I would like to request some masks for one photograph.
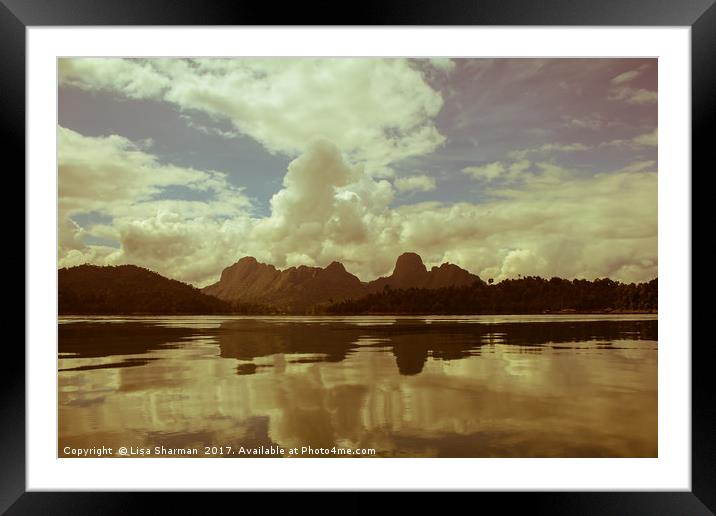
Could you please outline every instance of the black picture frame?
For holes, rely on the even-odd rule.
[[[334,8],[302,3],[261,3],[173,0],[124,0],[120,1],[72,0],[0,0],[0,130],[5,152],[16,157],[14,173],[25,168],[25,72],[26,28],[31,26],[136,25],[445,25],[691,26],[692,119],[692,170],[700,166],[706,174],[706,161],[712,146],[707,131],[716,111],[716,0],[553,0],[538,2],[523,0],[465,0],[402,2],[363,2],[358,6],[341,5]],[[692,347],[692,490],[688,492],[573,492],[487,493],[471,494],[470,504],[492,501],[508,512],[518,509],[553,514],[713,514],[716,510],[716,408],[713,397],[715,383],[708,355],[709,343],[705,340]],[[14,341],[5,344],[5,370],[2,377],[0,413],[0,512],[11,514],[83,514],[140,513],[151,508],[149,493],[25,492],[25,353]],[[342,512],[362,513],[374,510],[376,493],[352,493],[342,503]],[[208,507],[191,493],[171,493],[171,504],[164,507],[175,513]],[[331,510],[330,505],[319,499],[297,506],[293,500],[293,512]],[[432,503],[416,493],[402,506],[403,510],[430,509]],[[240,493],[241,503],[236,509],[248,506],[258,494]],[[224,499],[234,495],[211,493]],[[692,209],[692,220],[702,220]]]

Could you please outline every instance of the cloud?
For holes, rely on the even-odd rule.
[[[415,175],[413,176],[409,176],[398,178],[394,181],[394,185],[397,190],[401,192],[410,191],[418,191],[427,192],[436,189],[436,182],[434,178],[426,175]]]
[[[639,145],[652,146],[656,147],[658,143],[658,131],[656,127],[654,130],[648,133],[643,134],[636,136],[633,140],[633,142]]]
[[[153,269],[165,275],[202,286],[216,280],[222,269],[247,254],[281,267],[303,264],[323,266],[337,259],[366,281],[390,272],[398,254],[410,250],[421,254],[429,266],[450,261],[488,278],[502,279],[520,274],[593,278],[606,276],[625,281],[643,281],[657,276],[656,175],[653,162],[636,163],[616,171],[585,177],[546,161],[533,164],[529,161],[501,162],[473,168],[465,174],[484,179],[511,178],[493,200],[480,203],[447,203],[433,202],[393,206],[394,190],[389,181],[375,178],[331,141],[317,138],[288,166],[281,189],[271,198],[269,217],[254,217],[241,190],[226,183],[221,173],[168,166],[122,137],[91,138],[60,129],[60,267],[82,263],[132,263]],[[167,186],[176,184],[209,194],[203,202],[165,198]],[[84,228],[71,217],[82,211],[100,211],[109,215],[111,221]],[[117,247],[86,245],[85,237],[92,235],[117,238]]]
[[[550,154],[558,152],[563,153],[579,152],[589,150],[593,148],[592,146],[576,142],[567,144],[549,143],[538,146],[518,150],[514,150],[507,153],[507,157],[518,160],[522,160],[531,155],[541,155]]]
[[[158,72],[149,61],[134,59],[100,58],[90,58],[72,59],[64,58],[59,60],[58,68],[60,84],[70,86],[74,86],[90,90],[109,90],[120,91],[129,98],[138,99],[155,98],[170,88],[171,83],[170,78]]]
[[[519,274],[528,275],[579,277],[610,277],[626,281],[643,281],[657,276],[657,251],[656,202],[657,174],[644,163],[606,174],[599,174],[591,178],[580,178],[563,169],[546,167],[544,179],[527,182],[523,189],[504,191],[504,198],[480,205],[460,205],[451,210],[453,214],[460,211],[460,216],[443,226],[441,247],[446,250],[441,258],[459,264],[477,272],[484,278],[501,279]]]
[[[626,85],[642,74],[649,66],[645,64],[636,69],[622,73],[614,77],[610,81],[610,86],[608,92],[608,99],[611,100],[623,101],[632,105],[640,105],[656,103],[658,99],[657,92],[642,88],[634,87]]]
[[[572,143],[570,144],[545,144],[537,148],[536,150],[542,152],[549,152],[553,151],[564,152],[576,152],[581,151],[588,150],[592,147],[581,143]]]
[[[208,135],[215,135],[228,140],[242,137],[240,133],[236,131],[226,130],[216,127],[211,127],[195,122],[192,117],[184,114],[179,115],[186,123],[189,127],[193,128],[202,133]]]
[[[531,165],[530,161],[524,159],[512,162],[495,162],[477,166],[471,166],[463,168],[462,172],[477,180],[491,182],[500,179],[506,182],[513,182],[525,177],[523,174]]]
[[[59,126],[58,130],[59,164],[58,198],[59,202],[59,266],[70,266],[82,263],[133,263],[149,267],[162,273],[189,281],[199,280],[215,271],[219,263],[207,257],[216,253],[214,238],[217,242],[250,211],[250,202],[241,189],[228,183],[225,174],[166,164],[137,144],[121,136],[89,137]],[[74,219],[87,214],[99,215],[110,222],[81,225]],[[183,188],[206,200],[179,199],[172,195],[172,188]],[[86,244],[87,239],[92,237],[116,242],[116,247]],[[202,261],[197,259],[202,247],[206,254]]]
[[[526,185],[545,184],[554,184],[569,176],[569,171],[553,163],[545,162],[532,163],[528,160],[507,162],[496,162],[480,166],[466,167],[463,171],[474,179],[486,183],[499,183],[503,186],[492,190],[493,194],[503,195],[507,192],[510,196],[516,186],[521,188]],[[527,172],[531,167],[535,172]]]
[[[454,60],[447,58],[432,58],[428,60],[432,66],[444,72],[449,73],[455,70],[456,64]]]
[[[167,59],[98,59],[74,58],[60,60],[60,84],[90,90],[112,91],[131,98],[152,98],[170,102],[189,116],[195,110],[232,123],[237,132],[252,137],[272,152],[295,156],[305,151],[309,142],[318,138],[329,138],[339,149],[365,165],[369,173],[376,175],[391,175],[389,165],[404,158],[429,153],[445,142],[433,121],[443,105],[442,95],[431,88],[418,68],[406,59]],[[432,64],[446,70],[450,66],[447,59]]]
[[[644,72],[650,68],[650,63],[645,63],[635,69],[624,72],[612,78],[609,82],[613,85],[619,85],[627,83],[632,81],[638,77]]]
[[[618,87],[610,89],[608,98],[611,100],[623,101],[632,105],[640,105],[656,103],[658,99],[658,95],[656,91],[652,91],[641,88],[634,88],[624,86],[626,87]]]
[[[480,179],[490,181],[502,176],[506,170],[505,166],[500,162],[494,162],[478,166],[471,166],[463,168],[462,172],[471,176],[475,179]]]
[[[119,231],[121,247],[118,252],[110,257],[110,263],[131,263],[144,266],[170,277],[202,286],[228,263],[235,261],[227,258],[242,252],[242,247],[248,233],[248,217],[239,216],[225,221],[208,217],[185,217],[179,209],[174,211],[158,211],[149,216],[121,219],[116,223]]]
[[[501,190],[501,198],[488,202],[447,204],[432,202],[390,207],[392,196],[387,182],[376,182],[358,168],[350,165],[327,145],[311,151],[311,158],[293,164],[289,174],[295,176],[274,199],[294,198],[293,189],[301,192],[296,203],[285,205],[272,202],[273,211],[269,219],[259,222],[250,240],[263,248],[264,257],[282,266],[301,263],[324,265],[335,259],[346,263],[347,268],[366,280],[389,272],[397,255],[407,250],[413,250],[421,254],[430,265],[451,261],[483,275],[500,279],[520,274],[560,275],[570,277],[612,277],[616,279],[642,281],[656,276],[656,173],[649,162],[586,178],[550,163],[536,163],[537,172],[529,175],[516,188]],[[314,174],[321,174],[330,162],[336,171],[322,178],[321,184],[333,186],[317,191],[299,186],[303,182],[313,185]],[[502,171],[524,171],[529,163],[502,164]],[[308,208],[310,198],[322,206],[319,212]],[[301,249],[301,258],[289,255]]]
[[[565,127],[585,129],[586,128],[596,130],[610,124],[600,114],[589,114],[580,117],[578,116],[573,116],[563,115],[560,117]],[[614,125],[614,122],[610,123]]]
[[[658,129],[654,127],[654,130],[649,132],[636,135],[632,138],[624,139],[616,139],[601,143],[598,147],[624,147],[633,149],[637,149],[643,147],[656,147],[658,144]]]
[[[393,199],[393,190],[388,181],[374,179],[367,174],[363,167],[349,164],[336,146],[325,140],[318,140],[302,155],[290,163],[283,184],[283,188],[271,198],[271,216],[256,221],[250,234],[252,245],[248,246],[246,254],[253,254],[280,267],[303,264],[312,265],[329,263],[334,260],[340,259],[350,264],[366,267],[367,256],[365,252],[373,243],[375,228],[371,226],[374,216],[385,211]]]
[[[652,160],[646,160],[644,161],[640,161],[631,163],[626,166],[622,168],[622,172],[640,172],[650,170],[655,170],[656,161]]]
[[[67,215],[83,212],[97,212],[115,216],[124,214],[130,209],[134,214],[140,208],[146,208],[149,212],[170,204],[180,205],[186,214],[208,214],[203,203],[162,197],[173,187],[181,187],[213,197],[216,202],[212,203],[211,212],[213,216],[232,215],[249,207],[249,200],[243,195],[242,190],[229,184],[224,173],[208,170],[201,170],[164,163],[132,141],[117,135],[102,137],[88,137],[66,128],[58,127],[59,200],[61,213]]]
[[[616,85],[622,84],[630,81],[637,77],[641,73],[637,70],[631,70],[618,75],[611,79],[610,82],[611,84]]]

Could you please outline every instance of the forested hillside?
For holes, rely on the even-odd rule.
[[[516,314],[550,313],[566,311],[589,312],[622,311],[657,311],[658,279],[638,284],[625,284],[608,279],[586,280],[568,280],[559,278],[545,279],[538,277],[526,277],[518,279],[508,279],[495,284],[489,284],[479,280],[468,286],[433,289],[392,289],[388,287],[381,291],[356,300],[349,300],[329,306],[327,312],[335,314],[389,313],[402,314]]]

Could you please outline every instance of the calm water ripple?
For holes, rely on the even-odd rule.
[[[66,456],[65,448],[133,446],[137,448],[226,446],[239,447],[313,447],[374,448],[379,457],[657,457],[657,318],[650,315],[547,316],[399,317],[66,317],[59,320],[59,456]]]

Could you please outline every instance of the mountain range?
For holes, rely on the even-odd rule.
[[[423,289],[434,289],[452,286],[465,286],[481,281],[479,277],[453,264],[446,263],[428,270],[419,255],[412,253],[405,253],[398,257],[392,274],[369,282],[363,282],[356,276],[348,272],[340,262],[333,262],[325,268],[304,266],[291,267],[281,271],[272,265],[258,262],[254,257],[245,257],[222,271],[219,281],[202,289],[204,293],[231,303],[247,303],[272,306],[286,312],[305,312],[314,307],[363,297],[387,288],[398,289],[418,288]]]
[[[247,256],[223,270],[219,282],[200,289],[134,265],[105,266],[83,265],[58,270],[58,311],[60,315],[191,314],[212,314],[243,313],[248,314],[305,313],[348,314],[513,314],[579,312],[656,313],[658,304],[658,282],[656,278],[646,283],[626,284],[605,278],[596,280],[526,277],[489,284],[458,266],[446,263],[428,270],[416,253],[405,253],[399,257],[390,275],[366,283],[348,272],[340,262],[334,262],[324,268],[301,266],[281,270]]]

